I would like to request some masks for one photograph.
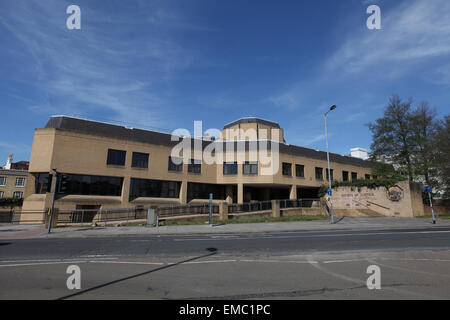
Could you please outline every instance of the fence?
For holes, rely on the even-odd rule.
[[[35,224],[41,224],[45,223],[45,211],[27,210],[23,210],[20,208],[11,208],[9,209],[0,209],[0,223],[7,223],[16,224],[20,223]]]
[[[145,223],[147,219],[147,213],[150,208],[155,209],[155,213],[158,219],[177,218],[197,218],[200,216],[208,217],[210,210],[209,203],[204,203],[200,204],[174,205],[162,207],[146,207],[142,206],[131,208],[76,210],[55,210],[56,224],[61,225],[88,224],[98,224],[103,225],[126,222],[141,222]],[[227,204],[224,209],[220,209],[220,205],[216,203],[212,204],[212,213],[215,215],[219,214],[226,218],[228,214],[238,216],[239,214],[254,213],[272,210],[272,201],[261,201],[236,204]],[[0,210],[0,222],[5,223],[18,223],[43,224],[48,218],[48,211],[25,211],[18,209],[8,209],[6,210]],[[321,206],[319,199],[295,199],[291,200],[278,200],[280,210],[284,210],[294,208],[320,208]]]

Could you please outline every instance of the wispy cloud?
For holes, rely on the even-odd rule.
[[[365,72],[368,77],[378,73],[395,78],[424,69],[439,63],[439,58],[450,57],[450,2],[446,0],[435,0],[432,4],[426,0],[414,0],[410,1],[403,1],[388,10],[382,10],[382,30],[376,30],[360,29],[347,35],[343,43],[325,64],[324,72],[334,72],[338,71],[342,74],[360,74]]]
[[[188,22],[180,19],[174,14],[169,17],[163,8],[145,17],[144,21],[130,17],[126,21],[123,14],[115,16],[113,11],[104,12],[95,8],[88,2],[81,5],[82,15],[82,30],[68,30],[65,25],[65,9],[70,3],[62,1],[51,0],[29,3],[24,1],[8,2],[0,14],[0,26],[20,43],[21,47],[32,57],[28,67],[17,75],[35,87],[46,99],[28,107],[34,112],[70,113],[94,115],[108,113],[109,117],[124,121],[163,125],[171,115],[168,111],[169,99],[165,84],[179,71],[190,67],[194,54],[169,37],[163,37],[157,30],[147,29],[146,21],[151,21],[152,28],[158,25],[161,29],[168,19],[172,27],[178,22],[185,28]],[[138,25],[142,23],[142,34],[135,34]],[[119,29],[116,19],[122,20]],[[141,6],[150,5],[141,1]]]

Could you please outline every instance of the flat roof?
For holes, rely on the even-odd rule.
[[[123,140],[127,140],[151,144],[170,146],[174,146],[180,142],[171,140],[172,134],[133,128],[129,128],[119,125],[100,122],[82,119],[64,116],[52,116],[44,128],[51,128],[82,133],[92,135],[101,136]],[[271,144],[278,143],[280,153],[288,154],[327,161],[327,154],[326,152],[276,141],[269,141],[268,146],[270,148]],[[364,160],[350,156],[346,156],[334,153],[330,153],[330,161],[339,163],[365,167],[372,167],[371,161]],[[224,140],[214,141],[202,140],[203,148],[212,143],[238,143],[235,141],[228,141]],[[257,118],[248,118],[248,120]],[[251,122],[242,122],[245,123],[253,123]]]

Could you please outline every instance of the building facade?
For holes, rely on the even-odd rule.
[[[0,169],[0,199],[8,198],[12,198],[19,199],[24,197],[25,192],[25,188],[28,174],[26,170],[6,169]]]
[[[279,199],[316,198],[319,187],[328,183],[327,158],[325,152],[287,144],[284,138],[283,129],[275,122],[254,118],[240,119],[225,126],[217,139],[175,139],[169,134],[62,116],[50,118],[45,128],[36,129],[32,148],[28,179],[23,210],[45,210],[51,206],[51,190],[55,187],[56,195],[55,207],[62,209],[91,209],[129,207],[171,204],[182,204],[206,201],[212,192],[214,200],[238,203]],[[371,163],[361,159],[330,153],[332,171],[331,178],[339,180],[371,179]],[[185,148],[174,157],[174,150],[182,146],[192,145],[192,149]],[[52,177],[53,169],[57,169],[58,175],[56,186]],[[269,163],[258,156],[254,157],[255,153],[268,155]],[[204,158],[205,154],[214,157],[214,161]],[[272,173],[267,169],[272,165]]]

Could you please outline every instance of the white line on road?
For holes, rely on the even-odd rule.
[[[214,237],[202,238],[181,238],[173,239],[173,241],[218,241],[241,240],[269,239],[280,239],[303,238],[331,237],[357,236],[362,236],[385,235],[395,235],[418,234],[427,234],[446,233],[450,233],[450,230],[446,231],[422,231],[400,232],[389,232],[367,233],[352,233],[338,234],[316,235],[310,235],[288,236],[268,236],[248,237],[248,236],[236,238],[230,238],[226,237],[218,238]]]

